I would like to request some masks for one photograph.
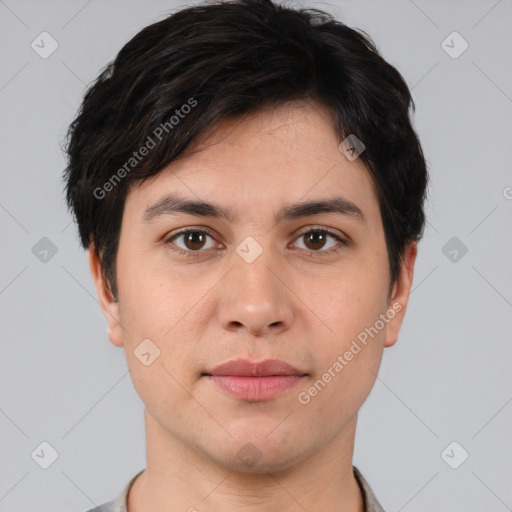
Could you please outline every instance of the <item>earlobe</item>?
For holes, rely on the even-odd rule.
[[[107,284],[102,271],[101,263],[94,249],[93,243],[89,248],[89,264],[91,273],[95,286],[102,312],[107,322],[107,334],[112,344],[119,347],[123,346],[122,335],[120,326],[119,311],[119,304],[115,300]]]
[[[394,345],[398,339],[399,332],[405,315],[410,294],[413,279],[415,262],[417,254],[417,242],[413,241],[405,249],[400,275],[394,284],[388,308],[396,312],[392,320],[388,323],[384,345],[386,348]]]

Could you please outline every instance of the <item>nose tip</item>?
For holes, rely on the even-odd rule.
[[[263,326],[259,329],[254,329],[248,326],[245,326],[248,333],[254,336],[261,336],[265,333],[267,329],[276,329],[283,323],[279,321],[277,321],[264,326]],[[241,328],[245,325],[240,322],[234,322],[237,323]]]
[[[263,337],[276,335],[282,332],[291,325],[293,317],[292,301],[280,281],[262,264],[263,260],[259,259],[250,266],[244,263],[238,269],[222,282],[218,289],[219,297],[218,311],[219,319],[224,329],[232,332],[236,332],[259,339]]]

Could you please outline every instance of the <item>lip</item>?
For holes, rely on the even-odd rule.
[[[204,377],[218,386],[230,395],[246,401],[265,401],[273,399],[285,391],[293,387],[307,375],[284,361],[273,359],[256,362],[244,359],[237,359],[222,364],[204,373]]]
[[[269,359],[258,362],[245,359],[236,359],[224,363],[212,369],[204,372],[206,375],[223,376],[256,377],[281,376],[299,375],[300,376],[305,375],[305,373],[295,368],[286,362],[281,360],[273,359]]]

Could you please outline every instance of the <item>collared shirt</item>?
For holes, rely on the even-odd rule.
[[[364,512],[384,512],[384,510],[376,498],[371,488],[357,468],[353,465],[353,472],[361,490],[364,506]],[[132,478],[118,497],[113,500],[93,509],[86,512],[127,512],[127,500],[129,491],[135,480],[144,470],[141,470]]]

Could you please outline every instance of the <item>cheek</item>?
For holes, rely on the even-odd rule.
[[[131,379],[136,390],[142,401],[152,413],[157,414],[160,410],[163,415],[170,414],[181,404],[190,399],[190,394],[186,391],[192,389],[198,376],[194,366],[195,361],[194,355],[197,350],[197,336],[184,336],[179,320],[183,315],[176,315],[176,319],[164,314],[165,310],[153,306],[144,310],[139,309],[134,313],[126,324],[131,332],[125,336],[126,342],[124,348]]]
[[[127,261],[120,260],[118,267],[118,278],[120,298],[124,320],[128,325],[128,329],[133,336],[135,342],[140,336],[162,338],[167,333],[183,314],[183,292],[180,288],[180,280],[166,280],[160,272],[147,262],[138,261],[134,258]]]
[[[300,399],[300,403],[317,410],[319,419],[323,417],[322,412],[327,408],[333,411],[341,424],[348,421],[359,409],[369,394],[375,382],[383,351],[383,333],[377,334],[373,339],[369,335],[363,343],[363,336],[357,337],[361,332],[366,335],[365,331],[355,331],[357,336],[338,337],[336,341],[326,339],[323,345],[318,346],[317,357],[318,365]]]
[[[330,285],[315,297],[319,313],[329,329],[330,346],[340,351],[363,331],[373,325],[386,310],[387,281],[379,274],[370,270],[364,274],[359,274],[355,272],[339,277],[335,285]]]
[[[185,380],[193,377],[185,371],[189,366],[199,337],[195,336],[190,322],[194,296],[182,290],[176,282],[167,283],[158,272],[155,272],[148,266],[137,271],[136,266],[125,265],[119,272],[120,308],[120,321],[124,328],[123,333],[124,345],[127,361],[135,388],[144,401],[152,396],[179,396],[180,389],[175,379],[185,385]]]
[[[335,289],[331,288],[328,293],[317,297],[322,303],[320,316],[329,329],[315,340],[315,350],[317,365],[313,381],[317,390],[311,390],[312,394],[323,395],[323,400],[337,404],[355,412],[368,395],[374,383],[382,355],[387,325],[392,317],[386,316],[387,306],[385,302],[386,290],[371,279],[359,281],[354,277],[341,282]],[[382,313],[387,321],[382,320]]]

